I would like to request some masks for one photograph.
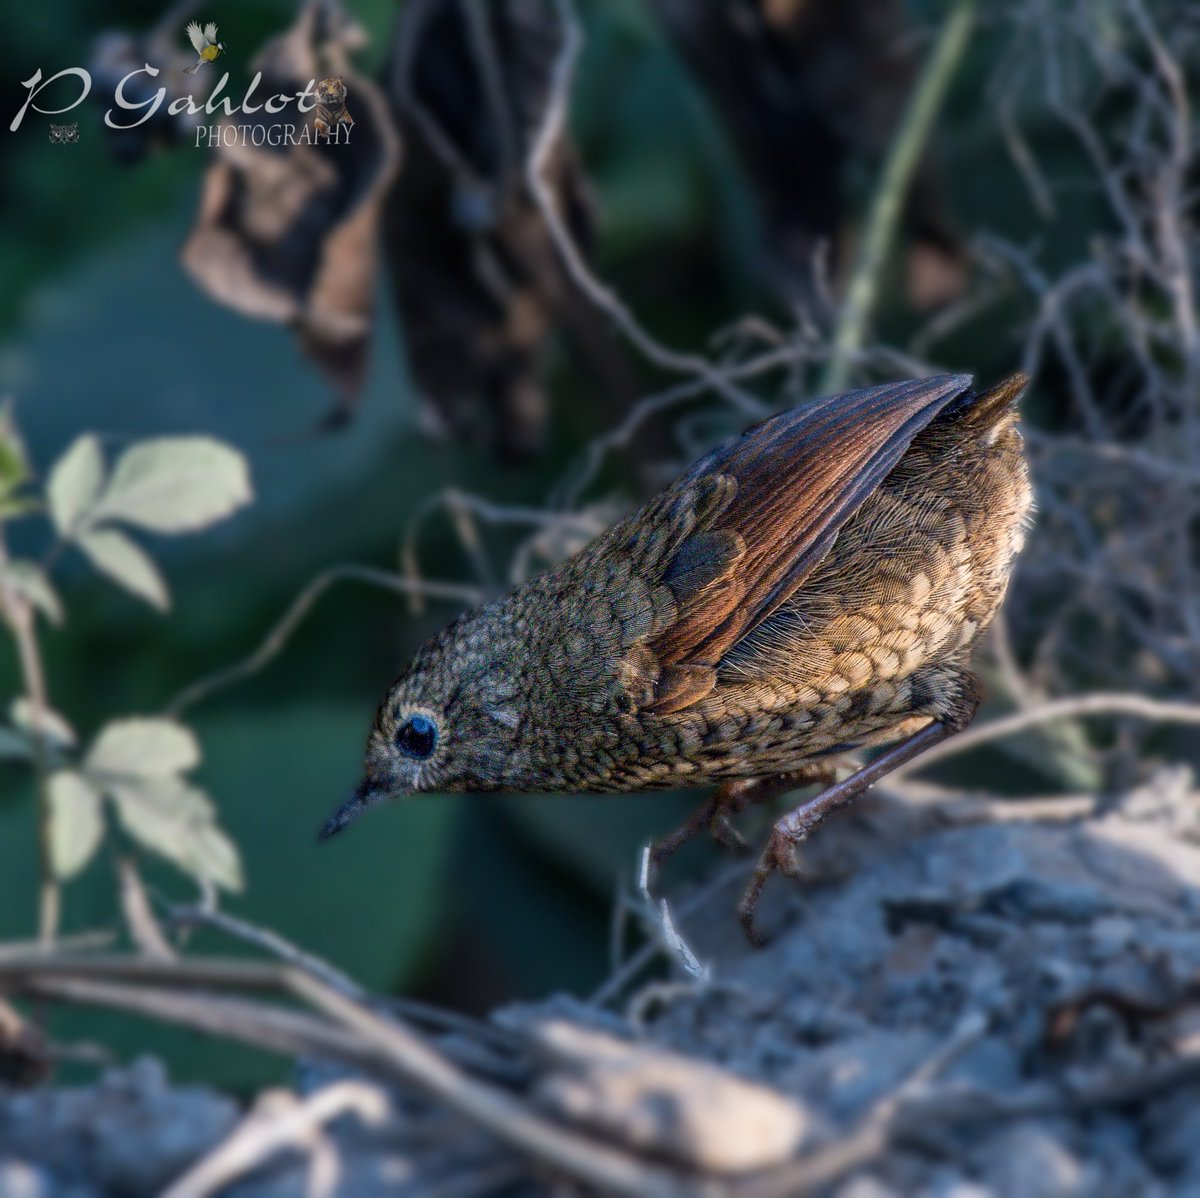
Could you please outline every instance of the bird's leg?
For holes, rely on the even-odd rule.
[[[765,942],[754,926],[754,916],[763,887],[770,874],[777,871],[789,877],[795,877],[798,871],[795,850],[823,821],[830,812],[852,801],[893,770],[962,729],[972,718],[979,702],[978,692],[973,685],[964,693],[962,711],[954,716],[934,721],[889,749],[853,775],[831,786],[779,819],[772,829],[769,840],[739,905],[739,916],[747,936],[754,945],[761,945]]]
[[[653,844],[650,851],[651,865],[656,868],[680,847],[694,837],[715,818],[720,792],[719,789],[712,797],[701,804],[688,820],[669,834]]]
[[[708,823],[710,833],[715,841],[723,847],[738,852],[746,851],[748,846],[744,838],[733,825],[731,817],[748,808],[768,802],[781,795],[818,783],[827,786],[836,781],[837,772],[835,760],[831,759],[810,762],[788,773],[743,779],[728,780],[718,787],[711,816]]]
[[[719,784],[712,797],[703,803],[684,824],[655,844],[651,851],[651,863],[656,867],[685,843],[707,828],[715,841],[723,847],[735,851],[746,851],[746,842],[733,826],[732,817],[748,807],[766,802],[783,793],[816,783],[828,784],[836,779],[835,763],[831,760],[810,762],[790,773],[740,779],[730,779]]]

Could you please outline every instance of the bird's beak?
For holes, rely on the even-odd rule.
[[[364,780],[353,793],[327,821],[320,832],[318,839],[323,841],[339,832],[370,807],[385,799],[388,793],[386,790],[374,788],[368,780]]]

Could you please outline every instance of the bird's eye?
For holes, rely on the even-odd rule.
[[[424,715],[416,714],[411,716],[397,728],[395,735],[395,743],[400,750],[408,756],[419,759],[428,758],[434,750],[437,740],[437,728],[434,722]]]

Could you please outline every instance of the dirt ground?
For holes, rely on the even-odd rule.
[[[1072,798],[1017,803],[928,792],[876,796],[828,826],[805,850],[801,883],[771,882],[761,917],[775,936],[764,950],[750,950],[730,913],[746,868],[728,869],[696,894],[673,896],[675,922],[706,970],[704,977],[647,982],[634,963],[614,977],[597,1003],[557,996],[437,1033],[436,1046],[460,1068],[587,1145],[603,1144],[626,1173],[596,1173],[584,1147],[577,1170],[483,1131],[465,1103],[438,1101],[329,1064],[298,1063],[295,1091],[267,1093],[248,1114],[226,1096],[195,1087],[173,1088],[153,1060],[110,1071],[89,1087],[0,1091],[0,1196],[18,1198],[217,1194],[264,1198],[307,1193],[351,1196],[626,1193],[697,1195],[831,1194],[843,1198],[1200,1195],[1200,808],[1189,771],[1173,767],[1112,801]]]

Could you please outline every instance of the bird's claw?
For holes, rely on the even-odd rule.
[[[750,882],[739,904],[739,917],[747,938],[756,947],[762,947],[767,940],[755,927],[755,915],[762,890],[769,876],[776,871],[791,879],[799,875],[799,867],[796,857],[797,842],[777,826],[772,830],[766,846],[752,875]]]
[[[727,850],[740,855],[745,854],[749,849],[749,845],[745,838],[735,827],[728,813],[718,811],[712,818],[709,824],[709,830],[712,838],[718,845]]]
[[[715,795],[699,809],[688,821],[673,832],[655,843],[650,849],[650,863],[655,870],[682,845],[707,828],[713,840],[721,847],[736,853],[745,853],[749,847],[746,841],[733,825],[732,816],[740,812],[744,805],[739,795],[719,788]]]

